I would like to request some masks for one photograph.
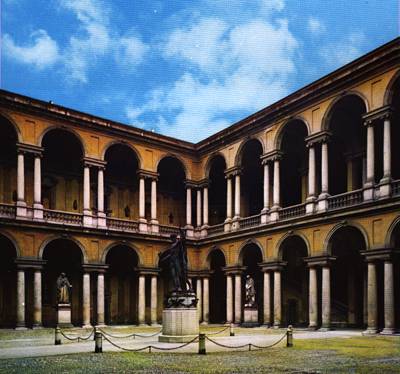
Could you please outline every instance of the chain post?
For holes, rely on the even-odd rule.
[[[234,324],[232,322],[230,325],[230,336],[235,336],[234,328]]]
[[[95,325],[93,328],[94,330],[93,335],[93,339],[95,342],[96,337],[97,329]]]
[[[57,326],[55,329],[55,345],[61,345],[61,331],[59,327]]]
[[[293,329],[292,325],[289,325],[287,329],[287,347],[293,347]]]
[[[205,335],[204,333],[200,333],[199,336],[199,345],[198,354],[201,354],[205,355],[206,353]]]
[[[95,331],[95,353],[102,353],[102,334],[103,333]]]

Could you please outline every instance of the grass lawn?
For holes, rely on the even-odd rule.
[[[45,372],[58,373],[90,372],[103,373],[126,373],[135,371],[145,373],[251,373],[260,372],[273,373],[278,372],[315,373],[400,373],[400,337],[382,337],[365,337],[295,340],[293,348],[280,347],[264,350],[250,352],[246,351],[240,352],[210,353],[205,356],[194,354],[164,353],[127,353],[79,354],[37,358],[15,359],[0,360],[0,373],[41,373]]]

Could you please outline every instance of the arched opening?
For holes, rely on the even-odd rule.
[[[0,308],[0,328],[15,326],[16,316],[16,276],[15,261],[17,254],[14,244],[5,236],[0,234]]]
[[[260,157],[263,153],[263,147],[259,140],[255,139],[249,139],[244,145],[240,153],[242,170],[241,181],[241,216],[244,217],[260,214],[263,207],[263,169]]]
[[[308,254],[306,242],[300,236],[294,235],[286,238],[282,243],[279,250],[282,260],[287,263],[282,272],[282,309],[283,325],[307,326],[308,318],[308,277],[307,268],[303,260]]]
[[[105,172],[105,191],[104,208],[107,216],[123,219],[132,220],[136,220],[139,218],[138,205],[139,200],[138,191],[138,181],[137,172],[139,163],[137,156],[133,150],[126,145],[120,144],[115,144],[108,148],[105,154],[106,167]]]
[[[18,140],[16,131],[13,125],[4,117],[0,116],[0,202],[10,204],[16,202],[17,198],[16,185],[17,187],[17,149],[16,144]]]
[[[253,243],[249,243],[244,246],[241,251],[240,255],[241,263],[246,269],[243,274],[242,289],[242,309],[245,302],[245,281],[248,274],[253,278],[255,286],[256,298],[255,298],[258,311],[258,318],[260,323],[262,323],[263,309],[263,275],[260,268],[259,263],[261,263],[263,259],[262,252],[260,248],[257,244]]]
[[[130,324],[137,323],[138,279],[135,269],[138,264],[138,256],[135,250],[125,245],[116,245],[108,251],[106,258],[106,263],[109,267],[106,279],[105,304],[106,324]]]
[[[225,173],[226,165],[224,158],[219,155],[214,157],[210,162],[209,179],[209,221],[210,225],[216,225],[224,222],[226,217],[226,205],[227,197]]]
[[[393,271],[394,293],[394,302],[395,300],[394,309],[396,311],[400,311],[400,257],[396,255],[393,259]],[[400,222],[396,224],[396,225],[392,232],[390,243],[391,248],[395,249],[400,250]],[[395,326],[400,327],[400,313],[395,313]]]
[[[361,231],[352,226],[346,226],[335,231],[329,241],[330,251],[332,255],[336,257],[332,264],[331,271],[331,317],[332,325],[340,327],[355,326],[361,327],[364,323],[364,307],[363,309],[364,294],[366,290],[366,274],[365,261],[359,252],[366,249],[365,241]],[[378,266],[379,277],[381,277],[382,269]]]
[[[349,95],[342,98],[334,104],[329,115],[328,128],[332,135],[331,140],[328,147],[329,151],[329,194],[335,195],[362,188],[366,177],[364,170],[364,166],[366,158],[366,130],[363,124],[362,116],[366,111],[366,107],[364,102],[359,96],[353,95]]]
[[[293,120],[286,124],[282,134],[281,147],[283,154],[280,171],[281,173],[281,189],[280,193],[282,207],[286,207],[298,204],[304,203],[307,196],[307,177],[308,169],[307,150],[305,140],[305,138],[308,134],[307,127],[302,120]]]
[[[391,166],[392,178],[396,180],[400,180],[400,155],[398,151],[397,152],[398,148],[400,136],[400,76],[396,81],[392,88],[393,92],[391,105],[394,111],[393,116],[391,120],[391,161],[392,165]]]
[[[81,248],[72,240],[59,238],[49,242],[44,249],[42,258],[46,261],[43,272],[43,288],[42,292],[43,312],[43,322],[44,326],[55,326],[57,323],[57,306],[58,302],[57,295],[57,288],[56,281],[60,274],[64,272],[72,286],[71,295],[71,321],[73,325],[77,326],[82,324],[82,267],[83,258]]]
[[[82,211],[82,192],[83,172],[82,159],[84,155],[82,145],[80,141],[75,135],[68,131],[60,129],[53,129],[45,134],[42,141],[42,146],[44,149],[42,165],[42,202],[45,209],[50,209],[73,212],[77,213]]]
[[[225,257],[222,251],[218,249],[214,249],[209,255],[209,259],[211,275],[210,279],[209,300],[209,318],[211,323],[222,323],[226,321],[226,277],[222,269],[226,266]]]
[[[185,183],[186,177],[184,168],[180,160],[169,156],[161,160],[158,166],[159,179],[158,188],[158,217],[160,224],[167,225],[184,227],[186,223],[186,202]]]

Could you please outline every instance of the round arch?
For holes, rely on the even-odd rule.
[[[383,105],[391,105],[393,101],[394,89],[396,85],[399,82],[400,78],[400,70],[398,70],[393,76],[390,80],[386,88],[384,96]]]
[[[21,131],[17,123],[9,114],[2,112],[0,112],[0,119],[3,118],[8,122],[10,123],[14,130],[17,138],[17,141],[22,143],[23,141]]]
[[[54,125],[45,129],[40,135],[38,139],[37,145],[41,147],[43,147],[43,141],[46,135],[51,132],[59,130],[60,131],[67,132],[73,135],[78,141],[83,157],[86,157],[87,155],[86,143],[80,134],[74,130],[70,128],[65,127],[65,126]]]
[[[142,259],[142,257],[140,251],[133,245],[124,241],[118,241],[110,244],[104,249],[101,258],[101,263],[106,264],[106,262],[107,256],[110,251],[111,250],[116,247],[121,246],[127,247],[134,251],[138,259],[138,264],[139,266],[143,264]]]
[[[39,248],[38,257],[39,259],[43,259],[43,256],[45,248],[52,242],[56,240],[65,240],[70,241],[77,245],[81,252],[83,264],[89,263],[88,262],[88,257],[85,248],[81,242],[75,238],[74,237],[59,235],[54,235],[45,239],[42,243]]]
[[[16,252],[16,258],[17,258],[21,257],[21,253],[20,248],[17,241],[16,240],[12,235],[2,230],[0,230],[0,236],[2,236],[9,240],[13,245]]]
[[[225,166],[225,170],[227,167],[227,161],[225,155],[221,152],[217,152],[212,154],[208,157],[208,158],[205,165],[205,178],[209,178],[210,171],[213,163],[216,158],[220,157],[224,160]]]
[[[214,252],[219,252],[223,255],[226,266],[227,264],[227,255],[224,249],[218,246],[214,246],[210,248],[209,249],[207,255],[204,259],[202,266],[203,268],[210,269],[211,259],[212,256]]]
[[[189,179],[190,175],[188,171],[189,170],[187,165],[185,161],[179,156],[174,154],[168,153],[166,154],[164,154],[157,160],[155,170],[158,171],[158,169],[162,161],[168,158],[174,159],[178,161],[181,165],[185,175],[185,179]]]
[[[274,252],[274,257],[280,260],[282,260],[283,250],[282,252],[283,246],[283,245],[287,239],[293,238],[294,237],[298,237],[305,243],[307,251],[307,256],[310,256],[311,254],[310,244],[308,239],[303,233],[298,231],[293,231],[295,232],[289,232],[282,236],[275,247]]]
[[[385,246],[386,248],[390,248],[393,247],[394,243],[393,242],[393,237],[395,230],[399,227],[400,223],[400,216],[397,216],[391,223],[387,231],[385,239]]]
[[[239,249],[237,260],[237,264],[241,266],[242,264],[243,266],[243,259],[244,253],[245,248],[249,245],[255,245],[259,250],[261,255],[262,261],[265,261],[265,256],[263,247],[259,241],[255,239],[250,239],[241,244],[241,245]]]
[[[326,109],[321,122],[322,123],[321,130],[325,131],[329,130],[329,125],[331,121],[330,121],[336,105],[339,102],[343,99],[350,96],[355,96],[361,99],[365,106],[366,113],[367,111],[368,113],[370,106],[368,100],[361,92],[353,90],[349,91],[346,91],[342,93],[334,98]]]
[[[311,128],[308,122],[304,117],[300,116],[296,116],[290,118],[282,124],[279,128],[275,137],[274,144],[274,148],[277,150],[281,150],[282,142],[284,135],[288,125],[293,122],[298,122],[296,121],[303,123],[305,127],[307,132],[308,137],[311,133]]]
[[[113,140],[109,142],[108,142],[103,148],[100,155],[100,159],[105,162],[105,156],[107,152],[111,147],[119,145],[124,146],[126,146],[132,150],[136,157],[138,162],[138,168],[141,169],[143,164],[143,161],[140,152],[131,144],[127,142],[118,140]]]
[[[264,143],[260,137],[252,136],[254,137],[249,137],[243,140],[240,144],[238,148],[237,152],[235,156],[235,161],[234,166],[236,166],[238,167],[242,165],[242,162],[243,150],[247,144],[251,141],[257,141],[260,145],[262,150],[262,154],[266,153],[265,152],[265,147]]]

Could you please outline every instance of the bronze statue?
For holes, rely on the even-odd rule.
[[[62,272],[58,278],[56,284],[57,282],[57,298],[58,304],[69,304],[70,302],[70,294],[72,286],[69,281],[64,272]]]
[[[255,289],[254,280],[250,275],[247,275],[246,279],[245,290],[245,307],[255,307],[255,297],[256,293]]]

